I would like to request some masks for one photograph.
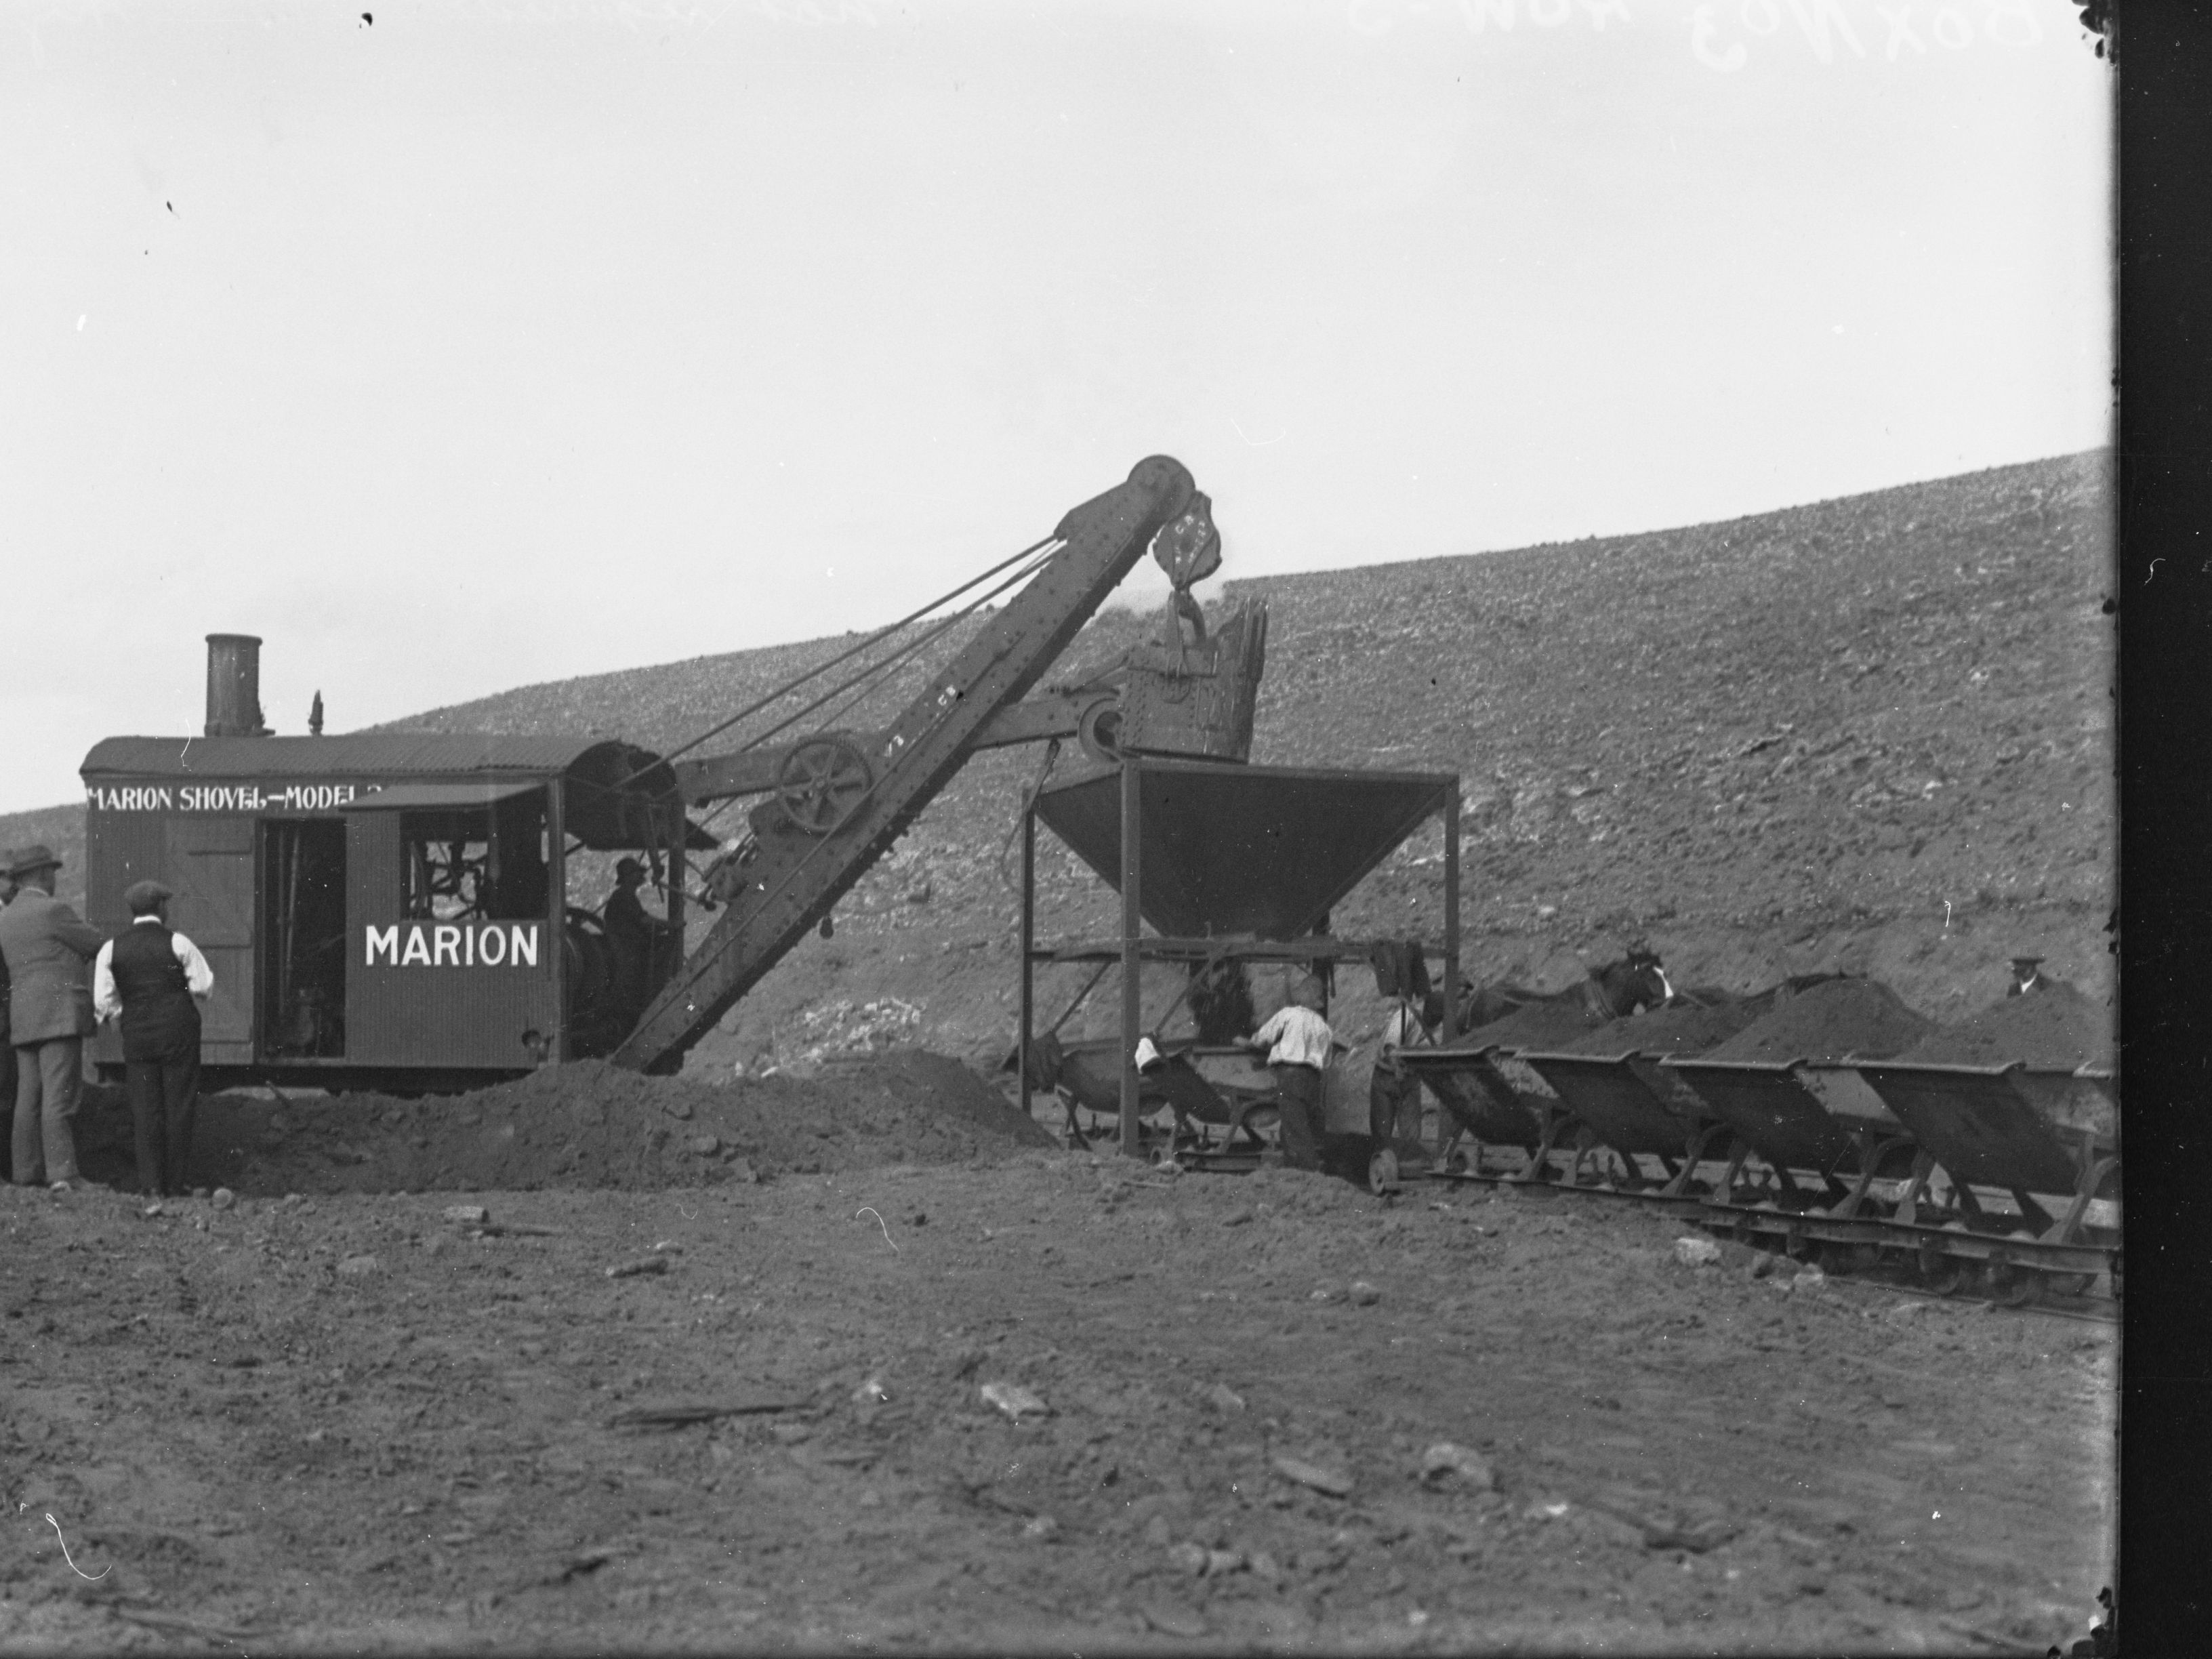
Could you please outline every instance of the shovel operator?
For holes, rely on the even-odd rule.
[[[613,957],[620,998],[626,1006],[644,1004],[659,952],[677,931],[671,923],[646,911],[637,895],[645,879],[645,870],[636,860],[624,856],[617,862],[615,888],[603,904],[601,916]]]
[[[1247,1041],[1249,1047],[1267,1051],[1267,1062],[1276,1079],[1279,1103],[1282,1144],[1285,1163],[1291,1168],[1316,1170],[1320,1166],[1319,1139],[1322,1128],[1322,1079],[1332,1054],[1333,1033],[1319,1011],[1322,994],[1321,981],[1309,975],[1293,986],[1289,1001],[1274,1013]]]

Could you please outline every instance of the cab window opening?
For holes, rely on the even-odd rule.
[[[485,807],[439,809],[401,813],[402,913],[407,919],[451,922],[535,920],[544,916],[549,893],[544,793],[541,790]]]

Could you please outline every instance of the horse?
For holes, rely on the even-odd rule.
[[[1664,1006],[1677,996],[1656,952],[1639,944],[1631,947],[1622,959],[1589,969],[1583,981],[1564,990],[1548,994],[1507,982],[1494,983],[1468,994],[1462,1000],[1459,1030],[1477,1030],[1530,1006],[1552,1006],[1575,1001],[1583,1002],[1602,1022]]]

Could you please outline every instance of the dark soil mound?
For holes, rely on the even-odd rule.
[[[1553,1049],[1603,1024],[1578,997],[1566,1003],[1531,1005],[1467,1034],[1454,1045],[1476,1048],[1499,1045],[1513,1048]]]
[[[1896,1058],[1911,1063],[1996,1066],[2017,1060],[2033,1065],[2111,1064],[2113,1054],[2112,1023],[2108,1012],[2071,985],[2048,981],[2031,993],[2002,1000],[1958,1025],[1937,1028]]]
[[[1763,999],[1753,999],[1705,1007],[1665,1008],[1614,1020],[1564,1046],[1565,1053],[1615,1054],[1632,1051],[1650,1054],[1698,1054],[1729,1038],[1759,1019],[1770,1005]]]
[[[364,1093],[280,1101],[230,1093],[203,1100],[192,1180],[247,1193],[666,1188],[890,1164],[966,1162],[1054,1144],[1049,1136],[958,1061],[917,1051],[894,1051],[838,1066],[819,1079],[776,1076],[719,1085],[641,1075],[599,1061],[574,1062],[475,1093],[411,1100]],[[99,1150],[95,1178],[132,1182],[127,1112],[119,1101],[100,1103],[86,1151]]]
[[[1875,1060],[1893,1057],[1934,1029],[1930,1022],[1910,1008],[1887,986],[1864,978],[1842,978],[1820,982],[1778,1001],[1772,1010],[1711,1049],[1706,1057],[1714,1060],[1781,1062],[1794,1060],[1837,1061],[1850,1054]]]

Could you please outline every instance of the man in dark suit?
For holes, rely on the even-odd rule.
[[[83,1039],[95,1030],[90,995],[88,964],[105,940],[52,894],[60,860],[44,845],[18,848],[7,871],[20,890],[0,914],[0,953],[10,981],[10,1040],[18,1072],[12,1142],[12,1180],[19,1186],[49,1184],[62,1191],[80,1182],[70,1125],[80,1099]]]
[[[142,1189],[150,1196],[182,1196],[190,1188],[188,1170],[196,1111],[201,1030],[198,1005],[213,989],[213,973],[191,940],[167,927],[164,908],[173,891],[159,882],[146,880],[132,884],[124,895],[133,923],[101,946],[93,965],[94,1012],[102,1019],[118,1016],[127,1088],[135,1123],[137,1158]]]

